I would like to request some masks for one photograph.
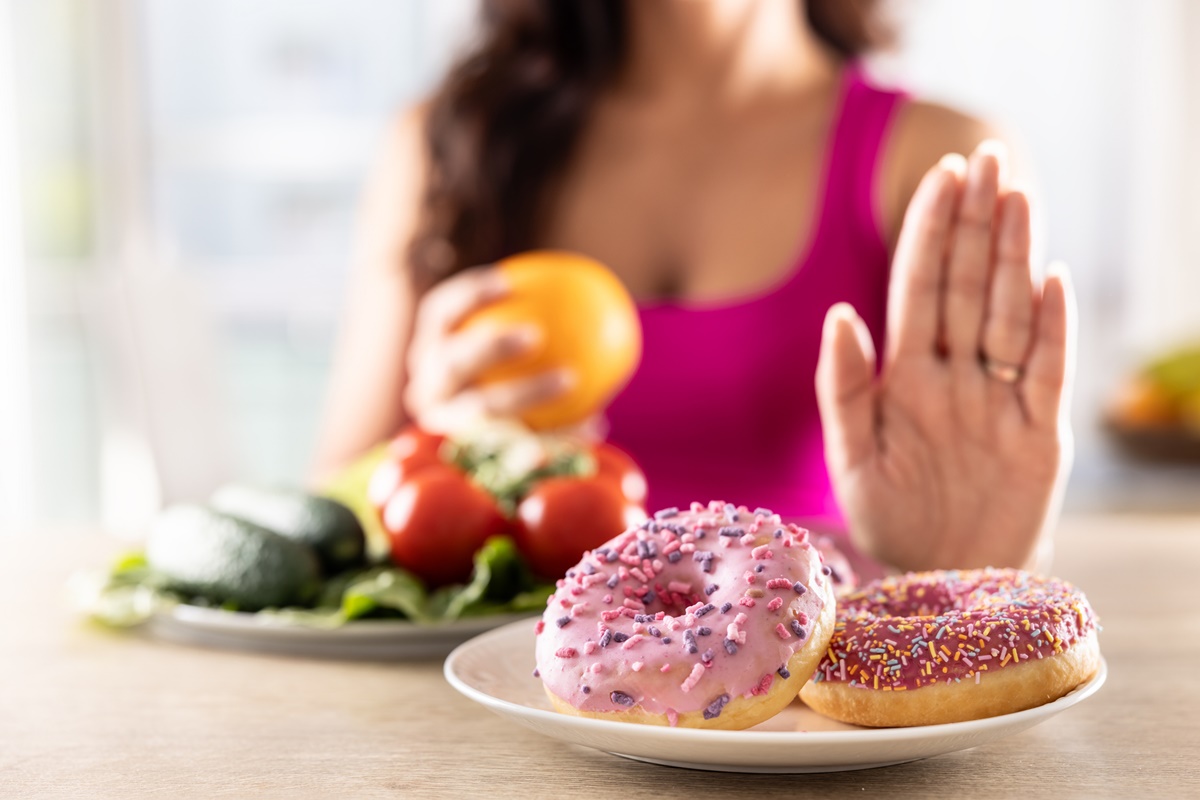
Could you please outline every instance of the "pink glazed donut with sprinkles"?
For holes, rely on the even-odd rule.
[[[1095,675],[1100,665],[1096,617],[1084,594],[1069,583],[1016,570],[991,569],[925,572],[885,578],[840,597],[834,636],[814,675],[801,691],[802,700],[815,711],[843,722],[874,727],[930,725],[996,716],[1042,705],[1065,695]]]
[[[834,626],[835,602],[830,571],[804,529],[786,524],[770,511],[714,502],[706,506],[694,502],[689,510],[666,509],[589,553],[559,581],[542,619],[536,624],[536,675],[541,678],[553,708],[564,714],[639,723],[700,728],[745,729],[771,717],[792,702],[826,650]]]

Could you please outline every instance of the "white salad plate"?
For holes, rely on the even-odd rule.
[[[503,614],[469,617],[441,624],[418,624],[402,620],[362,620],[348,622],[336,627],[319,627],[292,621],[283,616],[228,611],[179,603],[158,611],[147,622],[147,631],[157,638],[183,644],[312,657],[346,659],[411,659],[443,656],[457,645],[484,631],[521,619],[530,619],[527,614]]]
[[[910,728],[868,729],[844,724],[820,716],[797,701],[773,718],[744,732],[661,727],[569,716],[552,711],[539,680],[533,677],[535,637],[532,620],[523,620],[482,634],[457,647],[446,660],[443,672],[452,686],[467,697],[502,715],[549,737],[636,760],[677,767],[726,772],[775,773],[833,772],[888,766],[973,748],[1021,732],[1046,720],[1091,696],[1104,684],[1107,671],[1104,661],[1096,676],[1067,695],[1046,705],[1007,715],[972,721]]]

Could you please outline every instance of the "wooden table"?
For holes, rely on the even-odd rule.
[[[0,539],[0,797],[167,798],[445,797],[633,797],[792,797],[806,795],[980,797],[1053,796],[1200,796],[1200,620],[1200,517],[1068,517],[1061,526],[1055,572],[1085,588],[1103,620],[1102,648],[1109,665],[1109,681],[1096,697],[1030,731],[981,748],[896,767],[823,775],[745,775],[686,771],[638,763],[558,743],[502,719],[461,697],[443,681],[440,663],[352,663],[271,657],[177,646],[82,625],[64,605],[63,584],[72,570],[101,563],[119,544],[92,531]]]

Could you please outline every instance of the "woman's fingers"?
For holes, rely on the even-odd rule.
[[[444,340],[441,348],[440,369],[433,365],[429,366],[439,386],[438,394],[442,397],[449,397],[474,383],[485,370],[529,352],[540,340],[540,330],[533,325],[519,325],[499,330],[489,325],[479,325],[458,333],[449,334]]]
[[[410,411],[419,418],[433,408],[443,405],[474,385],[485,370],[526,353],[539,342],[540,332],[536,327],[520,325],[499,329],[489,325],[480,325],[461,332],[428,337],[412,348],[406,401]]]
[[[938,345],[940,304],[943,268],[964,162],[961,156],[951,153],[927,172],[913,197],[906,212],[893,264],[892,288],[889,294],[888,362],[900,354],[929,356],[934,354]]]
[[[497,417],[510,417],[517,416],[534,407],[559,397],[575,385],[575,375],[567,369],[555,369],[531,376],[492,384],[472,390],[480,396],[483,409],[488,416]]]
[[[423,297],[417,315],[417,334],[434,335],[451,331],[474,311],[506,295],[508,287],[503,275],[493,267],[485,266],[471,268],[440,282]]]
[[[978,372],[978,359],[992,259],[994,228],[1004,156],[1003,147],[998,142],[988,141],[980,145],[969,159],[945,276],[945,290],[943,298],[944,343],[953,364]]]
[[[408,380],[405,390],[405,402],[410,412],[420,418],[473,382],[483,369],[528,350],[537,334],[519,329],[498,331],[494,329],[477,328],[454,334],[455,328],[474,311],[506,295],[509,290],[503,276],[493,267],[476,267],[457,274],[441,282],[425,294],[419,305],[408,355]]]
[[[444,402],[432,406],[418,419],[421,425],[432,432],[454,433],[478,421],[487,419],[516,417],[536,406],[555,399],[574,385],[574,377],[568,370],[552,370],[535,375],[466,389]]]
[[[1035,334],[1022,385],[1029,416],[1035,425],[1051,429],[1057,428],[1060,413],[1069,405],[1074,357],[1076,314],[1075,299],[1067,268],[1060,262],[1052,265],[1043,286],[1037,313]]]
[[[1029,200],[1023,192],[1013,189],[1001,201],[996,239],[996,262],[993,268],[982,339],[982,352],[985,357],[1000,365],[1018,367],[1024,363],[1028,355],[1032,337],[1033,303],[1033,283],[1030,258],[1031,239]]]
[[[824,434],[827,461],[836,472],[845,471],[869,457],[875,448],[874,370],[875,353],[870,334],[865,324],[849,304],[839,303],[830,308],[825,318],[816,377],[817,396]]]

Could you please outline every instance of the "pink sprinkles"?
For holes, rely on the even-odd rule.
[[[691,512],[700,518],[676,518],[670,509],[630,530],[590,554],[561,581],[548,604],[559,610],[536,623],[540,634],[551,621],[563,632],[550,631],[576,646],[560,646],[553,654],[559,659],[590,657],[575,674],[574,698],[581,708],[610,710],[636,707],[643,698],[614,683],[631,672],[668,673],[687,670],[678,690],[686,694],[695,688],[709,669],[718,669],[716,680],[726,683],[729,675],[741,676],[751,663],[742,664],[738,647],[773,630],[777,647],[785,653],[801,644],[777,644],[794,638],[796,620],[769,623],[761,617],[747,630],[748,612],[761,600],[772,613],[784,608],[786,599],[808,591],[796,576],[809,580],[810,572],[797,572],[793,559],[775,559],[775,549],[803,542],[807,534],[761,508],[753,513],[715,502],[707,508],[694,504]],[[727,601],[707,602],[720,588],[699,575],[752,560],[740,583],[725,574]],[[751,686],[738,686],[742,677],[725,685],[738,697],[769,692],[775,673],[770,670]],[[705,720],[719,717],[732,695],[711,696],[702,707]],[[664,712],[671,725],[678,721],[680,698],[671,703],[648,703],[652,712]],[[566,666],[543,670],[543,678],[557,695]],[[615,645],[638,654],[613,659]],[[711,635],[720,632],[704,649],[697,637]],[[684,575],[671,576],[670,570],[682,568]],[[680,707],[689,712],[695,707],[690,703]],[[588,620],[597,620],[594,633]]]
[[[681,683],[681,690],[686,693],[691,691],[703,676],[705,672],[705,667],[702,663],[698,663],[693,666],[687,678]]]

